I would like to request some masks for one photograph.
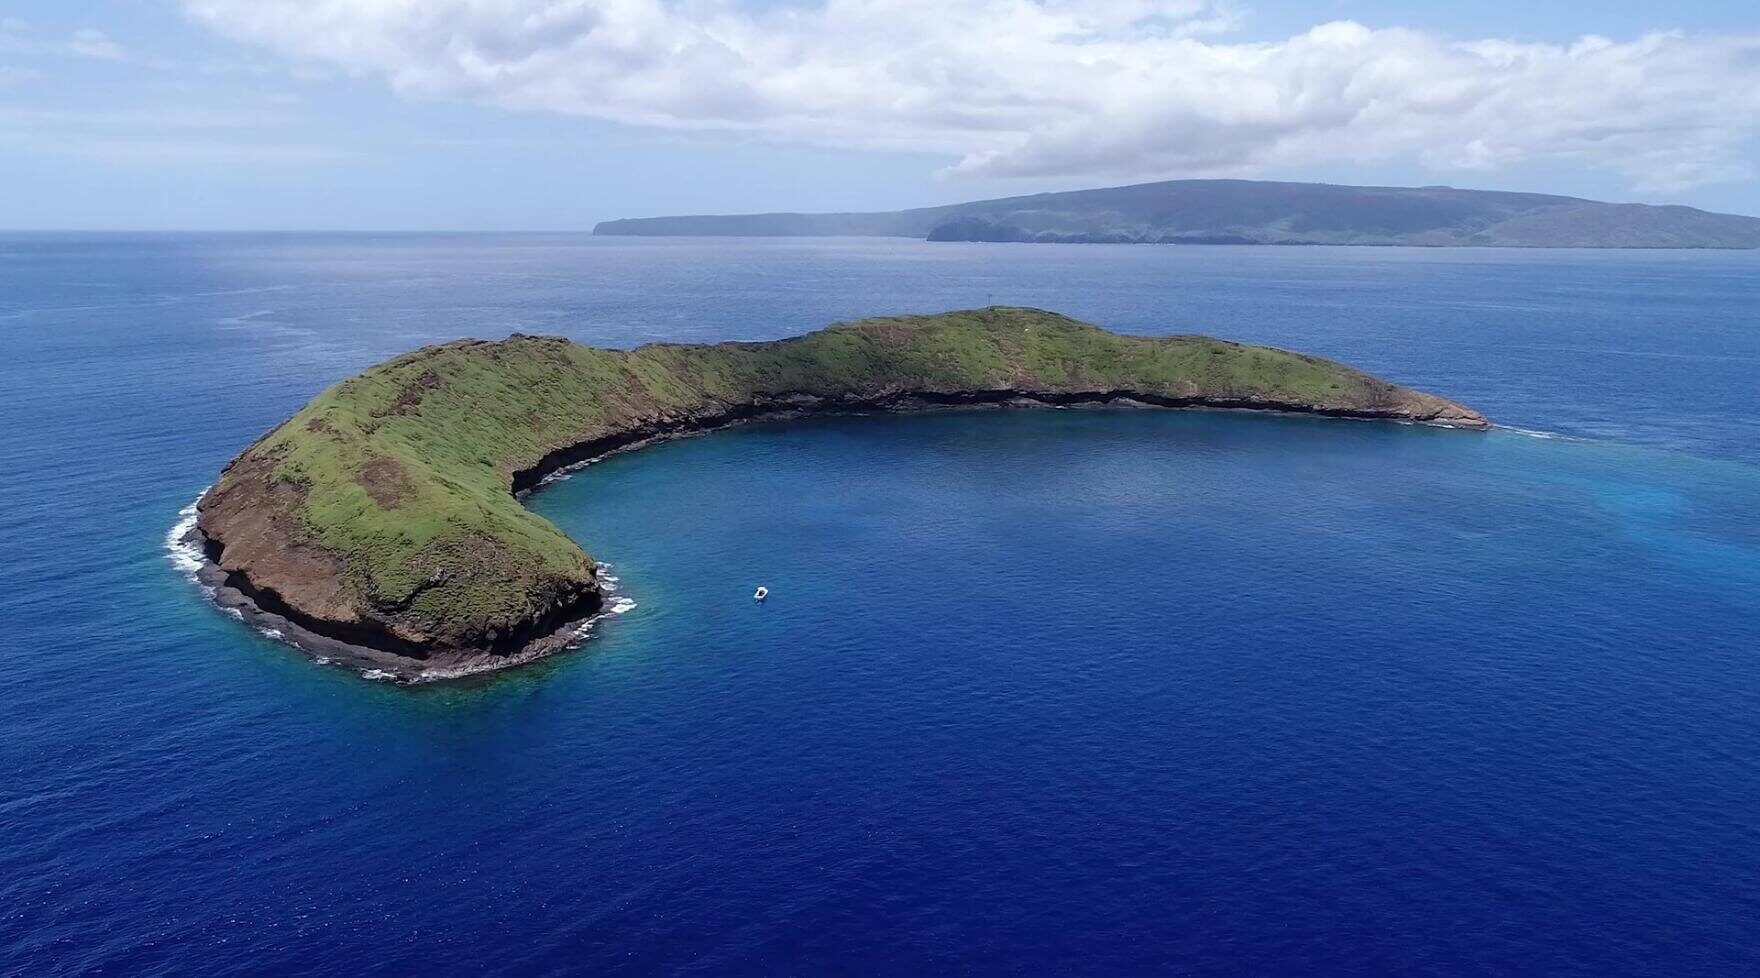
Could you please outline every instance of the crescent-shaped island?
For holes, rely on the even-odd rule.
[[[1122,405],[1274,411],[1480,429],[1490,426],[1481,414],[1456,402],[1398,386],[1329,360],[1194,335],[1126,336],[1039,309],[994,307],[935,315],[868,319],[777,341],[598,349],[555,337],[516,335],[502,341],[459,340],[401,355],[329,388],[234,459],[200,501],[192,536],[207,558],[199,574],[221,604],[309,653],[407,683],[446,678],[518,664],[568,647],[606,600],[594,559],[559,529],[522,506],[519,496],[553,473],[623,449],[747,421],[829,413],[886,412],[984,406]]]

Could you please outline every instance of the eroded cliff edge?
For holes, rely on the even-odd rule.
[[[500,342],[465,340],[424,348],[378,365],[325,391],[231,462],[201,501],[196,531],[211,563],[205,577],[228,601],[266,619],[286,637],[318,654],[345,653],[401,679],[445,676],[524,661],[567,645],[572,626],[604,602],[593,559],[555,527],[520,504],[516,495],[562,467],[649,441],[759,418],[818,413],[981,405],[1134,402],[1159,406],[1273,410],[1473,428],[1488,427],[1483,415],[1452,401],[1394,385],[1332,361],[1198,336],[1127,337],[1039,309],[992,308],[930,316],[871,319],[770,343],[654,344],[627,351],[592,348],[554,337],[515,336]]]

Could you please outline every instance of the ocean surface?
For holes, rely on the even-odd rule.
[[[1335,975],[1754,975],[1760,961],[1760,254],[941,244],[900,241],[597,240],[580,236],[0,236],[0,974]],[[226,460],[328,383],[428,341],[540,331],[605,345],[781,337],[840,319],[994,303],[1046,306],[1128,332],[1198,331],[1328,355],[1474,405],[1515,430],[1479,434],[1339,421],[1200,413],[1057,411],[834,419],[743,428],[614,458],[534,495],[532,505],[613,566],[629,603],[578,652],[498,676],[407,690],[317,664],[216,611],[175,563],[166,535]]]

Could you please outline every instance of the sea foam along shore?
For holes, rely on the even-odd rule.
[[[207,557],[197,525],[198,505],[208,490],[202,490],[191,503],[178,511],[178,519],[165,536],[166,555],[175,570],[225,613],[249,625],[264,637],[289,645],[311,657],[318,664],[348,669],[368,680],[413,685],[467,677],[544,657],[550,653],[537,651],[521,656],[484,656],[482,661],[451,661],[443,666],[428,666],[414,660],[320,635],[262,608],[248,596],[226,583],[226,574]],[[605,600],[600,610],[565,626],[562,647],[575,650],[593,637],[597,623],[635,610],[638,602],[619,593],[622,583],[610,564],[601,562],[595,568]]]

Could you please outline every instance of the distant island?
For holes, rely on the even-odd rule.
[[[200,501],[193,535],[209,561],[200,573],[223,605],[310,652],[409,682],[449,677],[523,662],[566,647],[606,600],[594,560],[555,526],[523,507],[516,497],[555,472],[622,449],[746,421],[816,414],[1008,406],[1114,405],[1263,410],[1473,428],[1489,426],[1483,415],[1457,403],[1388,383],[1338,363],[1286,351],[1191,335],[1126,337],[1043,310],[997,307],[936,315],[869,319],[778,341],[708,345],[652,344],[625,351],[587,347],[562,338],[515,335],[503,341],[460,340],[402,355],[333,386],[236,457]]]
[[[1408,188],[1231,180],[1183,180],[1101,189],[1023,196],[893,212],[655,217],[606,221],[596,226],[594,234],[665,236],[897,236],[939,241],[1083,243],[1241,244],[1573,248],[1760,248],[1760,218],[1712,213],[1689,207],[1607,203],[1563,196],[1432,187]]]

